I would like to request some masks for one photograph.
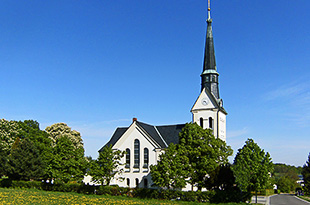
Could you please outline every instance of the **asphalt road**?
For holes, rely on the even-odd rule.
[[[270,200],[269,204],[272,205],[308,205],[310,204],[309,202],[305,202],[297,198],[293,195],[285,194],[281,194],[277,195],[271,196],[269,200]]]

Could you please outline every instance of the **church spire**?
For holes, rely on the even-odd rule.
[[[205,88],[209,90],[217,99],[220,99],[219,94],[218,81],[218,77],[219,75],[216,70],[216,65],[215,56],[214,45],[212,29],[211,9],[210,8],[210,0],[208,0],[208,11],[207,28],[204,57],[203,72],[201,75],[201,81],[202,79],[201,86],[201,91]]]

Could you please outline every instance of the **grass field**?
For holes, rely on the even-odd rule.
[[[34,205],[39,204],[50,205],[54,205],[77,204],[82,205],[105,204],[117,204],[121,205],[140,204],[152,204],[156,205],[174,204],[188,204],[193,205],[202,203],[186,202],[178,202],[158,200],[147,200],[134,198],[124,197],[105,196],[89,195],[85,195],[74,193],[52,192],[28,189],[8,189],[0,188],[0,205],[18,204],[27,205],[29,204]],[[227,205],[237,205],[236,203],[224,204]]]

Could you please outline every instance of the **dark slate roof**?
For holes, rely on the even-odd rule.
[[[103,147],[112,145],[113,146],[121,137],[127,130],[129,128],[117,128],[116,130],[109,141],[99,150],[99,152],[102,151]]]
[[[156,129],[156,126],[154,126],[144,123],[137,121],[137,125],[143,128],[153,139],[154,140],[162,147],[166,147],[165,142],[163,140],[165,139],[162,139],[161,134],[158,133]]]
[[[205,47],[204,62],[203,67],[203,71],[208,70],[216,70],[216,64],[214,48],[214,43],[212,30],[212,26],[211,25],[212,21],[213,20],[209,19],[207,21],[207,29]]]
[[[161,146],[157,148],[166,148],[170,143],[174,143],[175,144],[179,143],[179,134],[185,125],[185,124],[168,125],[160,126],[155,126],[147,124],[142,122],[136,121],[137,125],[138,126],[142,129],[156,142]],[[111,138],[99,151],[100,152],[103,148],[105,146],[113,145],[119,140],[129,127],[125,127],[127,128],[117,128]]]
[[[168,146],[171,143],[178,144],[179,142],[179,134],[182,130],[185,125],[186,124],[178,124],[176,125],[171,125],[161,126],[157,126],[158,131],[160,132],[166,143]]]
[[[217,99],[206,87],[205,92],[209,93],[207,95],[211,97],[211,99],[223,113],[227,115],[228,114],[224,108],[223,106],[223,102],[222,99]]]

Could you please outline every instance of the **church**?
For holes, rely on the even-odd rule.
[[[163,153],[170,143],[178,144],[179,140],[179,133],[186,124],[162,125],[158,126],[145,123],[140,121],[136,118],[133,118],[132,123],[127,127],[118,127],[109,141],[103,146],[110,146],[114,149],[125,151],[126,153],[122,161],[124,171],[122,174],[111,181],[111,185],[116,184],[122,187],[133,187],[149,188],[153,185],[150,173],[150,165],[155,165],[159,159],[159,155]],[[212,29],[212,21],[210,13],[210,5],[209,3],[208,12],[207,27],[204,57],[203,68],[201,76],[201,92],[194,104],[191,110],[192,116],[192,122],[196,123],[205,129],[212,129],[214,136],[226,142],[226,117],[227,113],[223,106],[223,101],[220,97],[219,90],[219,73],[217,72]],[[189,186],[182,190],[191,190]],[[103,149],[102,147],[99,152]]]

